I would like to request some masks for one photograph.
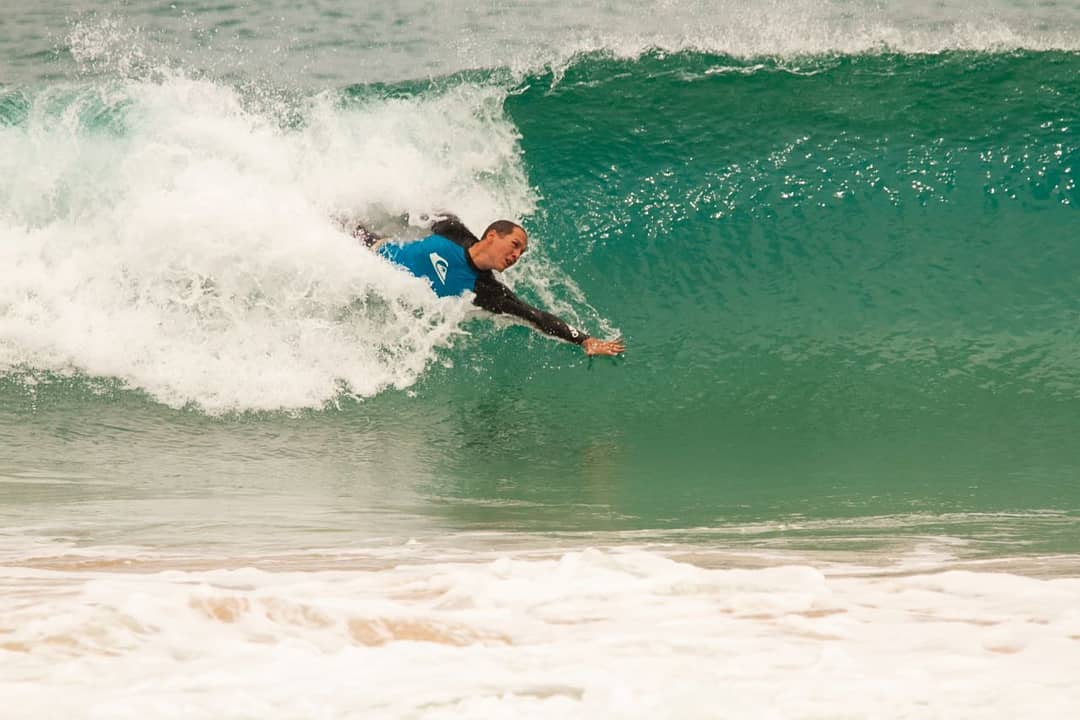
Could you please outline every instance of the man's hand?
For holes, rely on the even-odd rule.
[[[620,338],[613,340],[601,340],[590,337],[583,342],[582,346],[587,355],[593,356],[597,355],[606,356],[612,356],[620,354],[625,351],[625,342]]]

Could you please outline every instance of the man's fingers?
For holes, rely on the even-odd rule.
[[[613,340],[596,340],[590,338],[585,343],[585,350],[588,355],[602,355],[611,356],[619,354],[625,351],[625,344],[621,338]]]

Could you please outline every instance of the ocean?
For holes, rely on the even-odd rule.
[[[4,720],[51,718],[1066,718],[1080,713],[1080,5],[1052,1],[672,0],[345,3],[15,0],[0,7],[0,708]],[[398,238],[419,238],[429,215],[454,211],[476,232],[498,217],[524,224],[530,251],[502,277],[523,298],[600,337],[624,337],[625,356],[599,359],[431,289],[362,248],[341,229],[345,218]]]

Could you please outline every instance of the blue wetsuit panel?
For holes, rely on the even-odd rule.
[[[467,291],[475,291],[478,274],[467,260],[465,248],[441,235],[432,235],[423,239],[402,245],[390,243],[383,245],[377,252],[388,260],[405,268],[415,275],[429,280],[435,293],[440,297],[457,296]]]

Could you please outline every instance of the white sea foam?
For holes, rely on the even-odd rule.
[[[363,250],[334,224],[337,213],[383,218],[450,207],[475,226],[499,216],[520,217],[532,211],[533,196],[519,164],[516,131],[503,116],[501,91],[467,86],[410,100],[384,100],[344,107],[326,95],[303,107],[304,126],[283,129],[276,114],[256,109],[232,88],[170,72],[165,78],[55,86],[35,96],[25,123],[0,127],[0,372],[17,367],[117,378],[173,406],[195,403],[208,411],[318,407],[345,392],[366,397],[387,386],[410,386],[441,348],[450,344],[470,306],[459,300],[438,301],[424,285]]]
[[[1080,580],[937,568],[929,574],[870,568],[793,565],[703,567],[643,549],[568,549],[552,555],[477,553],[474,557],[438,558],[417,545],[381,560],[369,555],[353,570],[320,570],[315,557],[303,571],[254,569],[136,572],[8,567],[0,569],[0,690],[7,718],[279,717],[568,718],[1072,717],[1080,710],[1075,670],[1080,660]]]

